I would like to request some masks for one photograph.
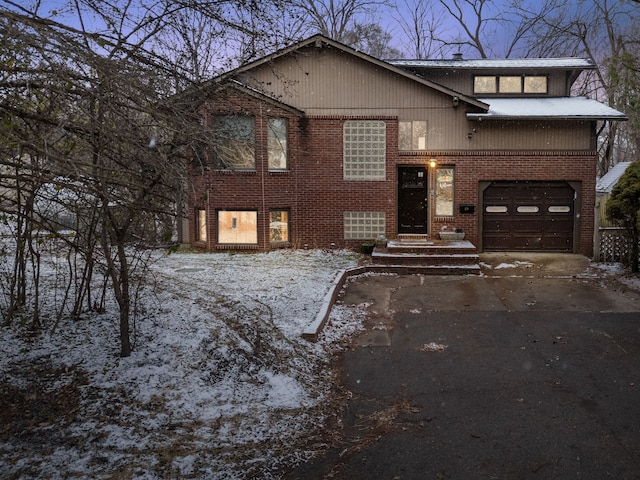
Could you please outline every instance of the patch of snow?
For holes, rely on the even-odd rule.
[[[630,273],[629,269],[619,262],[613,263],[592,263],[591,266],[595,276],[599,278],[613,278],[618,283],[624,285],[631,290],[640,291],[640,274],[634,274]]]
[[[515,261],[512,263],[501,263],[495,267],[493,268],[496,269],[518,268],[521,267],[530,268],[534,266],[534,264],[530,262],[522,261]]]
[[[400,59],[386,60],[390,64],[401,67],[448,68],[476,69],[513,68],[558,68],[562,69],[571,68],[591,68],[595,65],[590,60],[576,57],[562,57],[558,58],[530,58],[508,59],[425,59],[418,60],[412,59]]]
[[[245,254],[174,254],[157,259],[152,268],[149,288],[144,292],[143,313],[136,317],[133,354],[119,359],[118,316],[112,304],[105,314],[85,314],[81,320],[62,320],[55,332],[27,337],[19,327],[4,327],[0,339],[0,381],[26,393],[32,380],[23,378],[28,365],[45,364],[68,374],[52,375],[46,387],[53,393],[51,399],[39,398],[40,403],[63,401],[54,395],[61,386],[71,387],[73,373],[83,380],[76,384],[77,406],[42,424],[26,424],[19,435],[0,434],[0,471],[11,478],[112,478],[116,476],[152,479],[185,477],[231,479],[276,476],[279,468],[308,458],[312,452],[304,447],[310,436],[320,436],[324,422],[336,412],[329,404],[334,379],[328,365],[333,352],[361,327],[366,309],[336,304],[316,344],[301,339],[303,328],[315,317],[337,271],[355,267],[359,257],[350,251],[283,251]]]
[[[440,344],[433,342],[425,344],[424,344],[418,348],[419,351],[430,352],[441,352],[445,350],[449,346],[442,344]]]
[[[540,98],[480,98],[479,101],[490,105],[489,111],[485,113],[467,113],[467,118],[474,119],[493,119],[516,118],[539,119],[567,118],[584,119],[625,119],[625,114],[597,101],[584,97],[542,97]]]

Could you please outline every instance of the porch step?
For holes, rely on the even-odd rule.
[[[422,273],[441,275],[452,274],[459,275],[480,273],[479,258],[476,247],[470,242],[464,240],[456,241],[444,241],[422,238],[410,239],[403,238],[389,241],[386,247],[375,247],[371,257],[372,264],[390,266],[413,266]]]

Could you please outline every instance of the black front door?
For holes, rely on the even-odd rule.
[[[425,167],[417,166],[399,167],[398,174],[398,234],[427,234],[427,206],[428,192],[427,171]]]

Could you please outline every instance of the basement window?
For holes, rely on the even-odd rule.
[[[289,210],[270,210],[270,242],[273,244],[284,243],[289,242]]]
[[[381,235],[385,235],[385,212],[344,212],[344,240],[369,240],[378,238]]]
[[[222,210],[217,212],[217,217],[218,243],[223,244],[246,245],[253,245],[258,243],[257,228],[257,211],[224,211]]]
[[[202,208],[198,208],[196,211],[196,241],[201,242],[206,242],[207,238],[207,219],[206,210]]]

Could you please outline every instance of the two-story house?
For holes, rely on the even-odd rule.
[[[288,246],[300,248],[357,248],[365,241],[383,237],[393,239],[404,235],[437,238],[440,231],[462,230],[479,251],[521,250],[574,252],[592,256],[598,122],[625,120],[624,115],[594,100],[571,96],[571,86],[581,72],[596,67],[590,60],[574,58],[503,60],[415,60],[381,61],[319,35],[215,78],[202,87],[208,93],[198,108],[204,130],[212,133],[212,141],[193,157],[190,244],[203,249],[266,250]]]

